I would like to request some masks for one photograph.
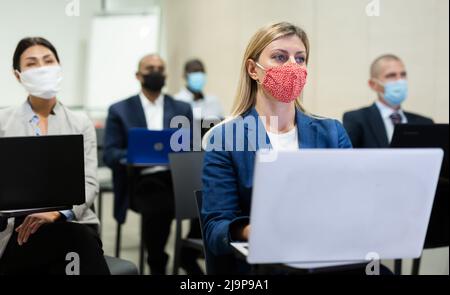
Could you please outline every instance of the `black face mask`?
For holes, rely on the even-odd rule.
[[[165,76],[160,72],[153,72],[146,75],[142,75],[144,81],[145,82],[141,85],[148,90],[154,92],[159,92],[164,87],[165,83]]]

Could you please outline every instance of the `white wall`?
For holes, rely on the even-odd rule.
[[[311,45],[311,62],[309,66],[309,78],[304,97],[307,108],[315,113],[340,119],[344,111],[372,103],[375,96],[367,88],[368,69],[372,60],[380,54],[389,53],[398,54],[405,62],[408,72],[411,87],[410,96],[404,105],[405,109],[432,116],[437,122],[448,122],[449,85],[448,0],[380,0],[380,17],[367,17],[365,7],[371,0],[288,0],[272,1],[250,0],[192,0],[186,1],[166,0],[164,5],[167,55],[169,60],[169,90],[174,93],[184,83],[182,79],[182,64],[190,57],[197,56],[205,61],[209,75],[208,90],[219,95],[226,107],[230,109],[234,97],[243,51],[252,34],[260,27],[270,22],[287,21],[293,22],[303,27],[309,34]]]
[[[84,80],[86,45],[89,35],[90,20],[93,14],[100,11],[100,0],[80,0],[80,16],[70,17],[66,15],[66,5],[72,1],[52,0],[14,0],[14,1],[0,1],[0,35],[2,39],[0,46],[0,87],[2,91],[0,99],[0,107],[21,103],[26,98],[26,94],[22,87],[16,80],[12,73],[12,59],[15,48],[20,39],[29,36],[43,36],[53,43],[57,50],[64,70],[64,76],[63,89],[60,94],[61,101],[69,106],[81,104],[84,88]]]
[[[448,122],[449,90],[449,0],[380,0],[381,16],[369,18],[365,13],[365,6],[373,0],[155,0],[108,0],[106,9],[124,11],[139,11],[155,5],[162,4],[163,16],[161,53],[168,61],[168,91],[173,94],[183,85],[182,70],[184,62],[190,57],[199,57],[205,61],[209,75],[207,89],[220,97],[226,108],[230,109],[234,97],[243,51],[253,33],[260,27],[270,22],[289,21],[302,26],[309,34],[312,43],[308,82],[304,97],[307,108],[315,113],[337,118],[341,118],[343,111],[369,104],[375,98],[366,85],[370,62],[380,54],[388,52],[397,54],[403,58],[407,67],[412,92],[405,105],[406,109],[432,116],[437,122]],[[101,10],[101,0],[80,0],[80,17],[68,17],[64,8],[73,0],[0,0],[0,87],[0,107],[21,103],[25,98],[25,92],[12,74],[12,55],[18,41],[25,36],[42,36],[47,38],[57,47],[64,70],[64,84],[59,98],[69,106],[82,104],[85,92],[86,54],[92,16]],[[448,273],[448,248],[425,252],[423,273]]]
[[[26,94],[21,85],[17,82],[12,74],[12,57],[16,46],[20,39],[29,36],[41,36],[47,38],[57,49],[64,71],[64,79],[59,99],[68,106],[82,106],[85,100],[86,88],[85,81],[88,44],[90,35],[91,21],[94,15],[101,12],[101,0],[0,0],[0,35],[2,39],[0,46],[0,88],[2,92],[0,99],[0,107],[12,105],[21,103],[25,99]],[[106,0],[106,11],[119,12],[140,12],[159,4],[161,0]],[[66,16],[66,6],[76,2],[79,2],[79,16]]]
[[[145,10],[145,9],[160,5],[162,0],[107,0],[106,3],[106,10],[115,11],[130,11],[132,12]]]
[[[340,119],[344,111],[371,103],[374,97],[366,85],[369,63],[379,54],[390,52],[400,55],[405,61],[410,78],[411,94],[405,105],[406,109],[432,116],[437,122],[448,122],[449,75],[448,0],[380,0],[381,16],[369,18],[365,13],[365,7],[372,0],[284,0],[276,1],[264,0],[107,0],[107,9],[114,11],[139,11],[155,5],[163,5],[163,18],[161,53],[168,61],[168,91],[173,94],[183,85],[182,72],[183,63],[190,57],[199,57],[205,61],[209,76],[207,89],[220,97],[225,107],[229,110],[234,97],[243,50],[252,34],[261,26],[271,22],[286,20],[302,25],[310,36],[312,47],[309,79],[305,92],[305,104],[312,112]],[[80,0],[80,17],[70,17],[65,14],[66,5],[73,0],[16,0],[0,2],[0,34],[2,38],[0,45],[0,86],[3,91],[0,100],[0,107],[23,101],[25,93],[11,73],[12,54],[17,43],[22,37],[40,35],[54,43],[60,55],[65,75],[61,100],[69,105],[81,105],[85,95],[86,51],[92,16],[101,10],[101,0]]]
[[[165,46],[169,69],[169,92],[174,93],[184,84],[182,77],[183,64],[188,58],[199,57],[205,62],[209,78],[206,90],[218,95],[229,111],[234,98],[244,50],[250,38],[258,28],[271,22],[288,21],[300,25],[308,32],[311,44],[311,55],[308,80],[304,95],[305,106],[314,113],[340,119],[345,111],[373,103],[375,96],[367,86],[370,62],[382,53],[395,53],[405,61],[410,83],[410,96],[404,105],[405,109],[432,117],[436,122],[449,123],[449,2],[445,0],[380,0],[380,16],[367,17],[365,6],[373,0],[280,0],[276,1],[250,0],[165,0],[163,8],[163,18],[166,42]],[[426,250],[423,255],[421,274],[448,274],[449,247],[433,250]],[[405,261],[403,273],[410,273],[410,261]],[[392,260],[386,265],[393,266]]]

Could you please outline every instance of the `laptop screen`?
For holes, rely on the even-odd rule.
[[[395,126],[391,147],[396,148],[440,148],[444,150],[444,158],[440,174],[441,178],[449,179],[448,147],[449,145],[449,124],[443,124],[422,125],[408,124],[399,124]]]
[[[62,136],[15,137],[0,138],[0,210],[10,210],[34,208],[78,205],[85,202],[84,155],[83,139],[82,135],[64,135]]]

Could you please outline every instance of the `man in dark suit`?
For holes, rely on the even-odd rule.
[[[136,77],[142,86],[139,94],[114,104],[109,109],[106,122],[104,144],[104,162],[112,169],[115,199],[114,210],[114,216],[119,223],[124,223],[128,206],[132,209],[142,214],[143,222],[143,236],[148,255],[148,262],[152,274],[165,274],[168,257],[164,250],[170,231],[171,222],[174,216],[174,200],[172,182],[170,172],[167,167],[158,166],[144,169],[138,173],[139,177],[133,184],[133,197],[129,205],[128,194],[127,171],[124,163],[126,161],[128,129],[135,127],[142,127],[154,130],[161,130],[165,128],[170,128],[170,120],[176,116],[184,116],[192,123],[192,111],[189,104],[174,100],[171,96],[163,94],[161,91],[165,83],[165,63],[156,53],[142,57],[139,63]]]
[[[343,117],[343,123],[352,142],[353,148],[381,148],[388,147],[391,141],[395,124],[433,124],[432,120],[428,118],[402,110],[401,104],[407,97],[408,92],[407,81],[407,74],[403,62],[396,55],[387,54],[379,57],[371,64],[370,72],[369,87],[377,94],[378,100],[370,106],[345,113]]]

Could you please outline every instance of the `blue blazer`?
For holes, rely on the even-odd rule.
[[[230,241],[230,227],[239,224],[249,224],[255,155],[255,151],[262,147],[256,140],[256,147],[250,148],[255,140],[248,140],[257,133],[265,137],[266,145],[270,148],[270,141],[265,131],[258,130],[258,126],[264,126],[260,124],[251,125],[244,124],[245,129],[243,138],[245,151],[236,151],[236,129],[230,127],[236,123],[236,118],[212,129],[206,146],[209,150],[220,137],[222,149],[205,152],[203,171],[203,203],[201,213],[206,246],[211,253],[217,255],[231,254]],[[296,119],[299,142],[299,148],[352,148],[348,135],[341,124],[337,120],[313,118],[296,109]],[[259,121],[258,114],[254,108],[242,116],[244,120],[250,116]],[[224,130],[233,130],[233,132],[228,132]]]
[[[147,128],[146,118],[144,112],[139,96],[137,95],[116,103],[109,108],[105,129],[104,140],[104,161],[107,166],[111,168],[113,173],[114,205],[114,217],[120,223],[124,223],[129,203],[128,201],[127,178],[126,166],[120,163],[127,158],[127,151],[128,129],[138,127]],[[170,121],[173,117],[181,115],[187,117],[192,125],[192,110],[190,105],[184,102],[178,101],[165,94],[164,103],[163,128],[170,128]]]

